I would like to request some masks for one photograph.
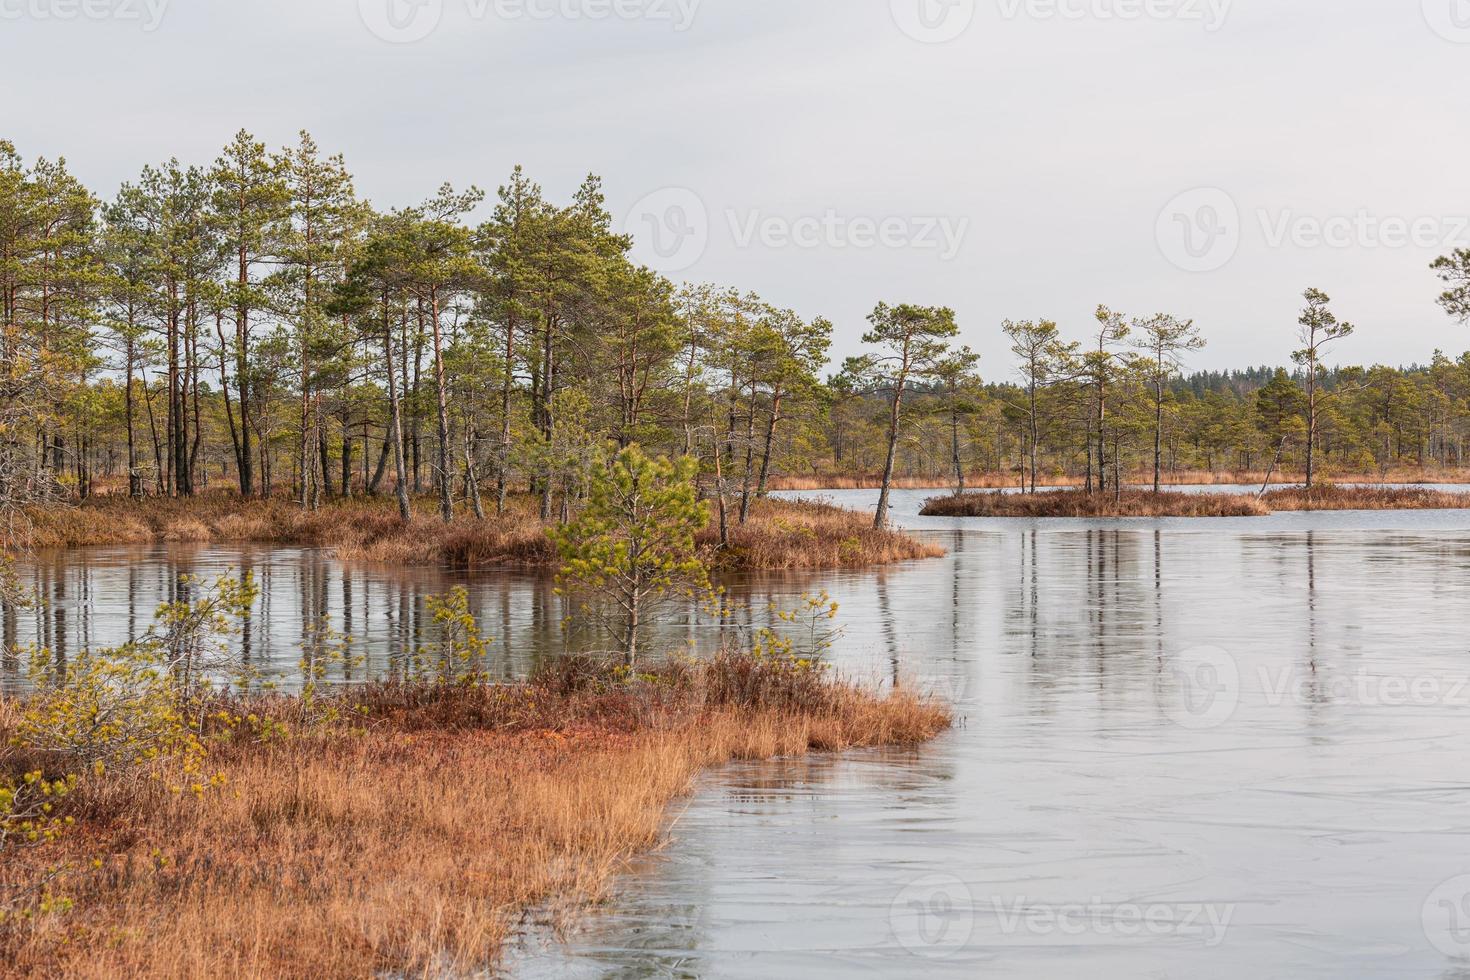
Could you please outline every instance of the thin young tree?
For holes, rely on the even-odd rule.
[[[211,195],[209,216],[229,267],[229,277],[223,285],[223,302],[233,319],[233,337],[227,345],[220,329],[221,348],[228,346],[236,390],[235,407],[230,406],[225,353],[221,352],[221,379],[241,495],[250,496],[256,489],[254,457],[251,442],[258,427],[254,395],[257,385],[251,369],[255,313],[268,305],[261,269],[273,258],[289,198],[279,159],[269,156],[264,145],[242,129],[224,149],[209,173]]]
[[[1007,321],[1003,323],[1002,329],[1012,342],[1012,353],[1017,357],[1026,397],[1024,412],[1027,424],[1027,446],[1029,462],[1029,490],[1036,493],[1038,483],[1040,428],[1039,395],[1042,390],[1069,376],[1063,367],[1076,356],[1077,344],[1064,344],[1060,339],[1057,324],[1048,320],[1026,321]]]
[[[1352,324],[1340,321],[1329,307],[1330,297],[1316,288],[1309,288],[1304,294],[1306,304],[1299,318],[1299,341],[1304,346],[1291,354],[1293,361],[1304,369],[1305,377],[1307,423],[1306,442],[1306,489],[1311,490],[1314,484],[1316,464],[1316,446],[1320,415],[1324,404],[1334,393],[1324,391],[1325,368],[1321,360],[1324,350],[1333,343],[1352,335],[1355,329]]]
[[[1153,493],[1160,494],[1162,487],[1162,472],[1165,393],[1169,382],[1181,373],[1186,353],[1203,349],[1207,344],[1192,320],[1183,320],[1167,314],[1158,314],[1150,318],[1134,320],[1133,327],[1137,334],[1133,345],[1146,353],[1140,367],[1153,399],[1154,433],[1153,462]]]
[[[1096,440],[1097,490],[1102,493],[1108,489],[1107,468],[1108,415],[1113,386],[1127,365],[1127,356],[1119,349],[1129,336],[1130,330],[1125,317],[1100,304],[1095,314],[1097,325],[1094,336],[1095,343],[1084,356],[1084,371],[1091,389],[1092,433]],[[1092,491],[1092,457],[1090,453],[1086,489]]]
[[[499,394],[498,440],[495,457],[496,478],[496,514],[503,514],[507,505],[514,433],[512,415],[517,365],[532,355],[519,349],[523,338],[533,339],[536,333],[534,300],[538,292],[535,256],[538,234],[547,221],[550,209],[543,199],[541,187],[528,179],[520,166],[516,167],[507,183],[498,189],[498,202],[491,219],[480,227],[477,236],[477,258],[487,271],[480,297],[481,312],[501,331],[500,347],[503,366]]]
[[[694,536],[709,523],[708,506],[700,500],[696,480],[699,462],[688,456],[673,460],[650,457],[633,444],[593,472],[587,505],[573,521],[551,532],[563,562],[558,584],[587,592],[611,605],[614,615],[597,617],[617,639],[626,664],[632,668],[638,657],[643,626],[657,608],[673,602],[688,602],[709,589],[708,570],[699,553]]]
[[[412,227],[416,219],[411,214],[396,213],[379,219],[349,266],[343,281],[336,285],[334,297],[329,308],[333,314],[356,318],[365,333],[373,333],[381,343],[385,378],[390,410],[388,433],[395,469],[395,491],[401,520],[406,524],[411,518],[408,469],[404,440],[402,396],[398,376],[399,358],[393,342],[394,334],[404,316],[406,266],[411,262],[414,245]]]
[[[978,387],[980,381],[976,368],[981,357],[966,345],[946,355],[934,367],[934,378],[943,393],[943,411],[947,419],[950,436],[950,461],[955,480],[955,495],[964,495],[966,487],[966,471],[963,459],[961,432],[963,418],[975,410],[974,389]]]
[[[818,372],[825,363],[830,346],[832,322],[820,317],[807,322],[792,310],[773,311],[771,322],[777,342],[766,374],[768,411],[756,491],[758,497],[766,497],[778,424],[786,421],[786,404],[795,396],[815,391],[820,384]]]
[[[894,307],[880,302],[868,319],[872,328],[863,336],[863,343],[876,346],[880,349],[849,361],[846,371],[865,380],[869,388],[886,394],[889,401],[885,461],[875,517],[875,528],[887,527],[890,505],[890,496],[900,434],[905,415],[905,397],[914,381],[931,379],[936,366],[948,352],[948,342],[959,333],[953,311],[947,308],[901,304]]]
[[[123,400],[129,497],[141,498],[145,491],[137,444],[135,395],[137,374],[147,357],[143,323],[149,299],[150,277],[148,265],[148,247],[142,215],[144,207],[137,199],[137,189],[125,187],[116,201],[103,208],[104,225],[102,252],[106,279],[102,295],[104,303],[103,322],[123,370]]]
[[[441,518],[447,523],[453,521],[453,504],[451,492],[452,466],[449,444],[448,389],[444,370],[442,316],[447,306],[459,294],[483,281],[483,269],[473,258],[471,233],[456,221],[483,200],[483,193],[474,188],[458,194],[446,183],[428,204],[411,229],[412,243],[408,264],[404,271],[407,286],[427,308],[432,340],[437,403],[438,464],[436,473]]]
[[[348,343],[325,310],[331,289],[341,278],[354,241],[366,217],[365,207],[356,200],[352,179],[341,156],[324,157],[312,137],[303,130],[297,146],[286,151],[277,165],[289,192],[279,240],[279,270],[270,278],[279,312],[292,325],[299,361],[300,408],[297,453],[299,478],[298,501],[304,509],[316,507],[318,486],[330,487],[320,409],[319,382]]]

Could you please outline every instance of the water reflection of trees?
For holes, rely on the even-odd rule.
[[[186,600],[199,588],[190,579],[208,581],[225,573],[253,575],[259,595],[232,639],[242,663],[258,676],[297,677],[300,660],[320,655],[327,636],[320,627],[350,638],[367,674],[402,671],[407,654],[433,630],[424,600],[464,584],[485,633],[493,638],[490,668],[500,677],[522,676],[543,660],[567,650],[599,650],[608,644],[603,636],[565,630],[570,608],[546,574],[508,570],[466,574],[449,570],[340,564],[324,553],[294,548],[230,548],[174,544],[144,547],[87,549],[32,563],[24,571],[44,604],[36,610],[0,609],[0,623],[8,648],[39,642],[63,657],[80,645],[119,645],[147,631],[161,603]],[[962,582],[938,562],[918,569],[907,567],[886,572],[797,573],[742,577],[729,580],[718,610],[695,605],[658,628],[663,649],[709,652],[734,628],[743,636],[777,623],[775,610],[796,608],[803,594],[829,590],[844,608],[839,622],[864,624],[833,653],[839,661],[881,645],[885,679],[915,679],[942,657],[958,661],[968,656],[962,619],[975,607]],[[945,592],[926,592],[924,615],[916,615],[912,581],[937,574],[949,579]],[[934,620],[933,600],[947,598],[948,611]]]

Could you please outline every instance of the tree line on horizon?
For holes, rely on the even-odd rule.
[[[1205,344],[1193,321],[1167,314],[1130,318],[1102,306],[1083,340],[1068,340],[1049,319],[1004,323],[1016,362],[987,381],[948,308],[877,304],[860,354],[826,375],[833,324],[770,304],[749,290],[674,282],[630,259],[631,238],[615,231],[597,178],[589,175],[567,204],[555,203],[518,167],[498,190],[486,221],[470,223],[486,194],[445,185],[418,205],[381,211],[359,197],[343,158],[323,152],[308,133],[278,152],[240,131],[208,167],[170,161],[147,168],[102,201],[56,159],[26,164],[13,145],[0,140],[0,503],[84,498],[98,491],[185,497],[223,485],[249,497],[288,493],[305,508],[342,495],[395,494],[405,517],[413,494],[432,493],[447,520],[459,502],[479,515],[503,509],[511,492],[531,491],[544,519],[565,518],[585,493],[589,471],[611,445],[699,459],[700,481],[739,522],[776,475],[856,475],[950,477],[962,491],[971,472],[1009,473],[1031,488],[1063,474],[1108,491],[1137,471],[1252,470],[1271,464],[1360,472],[1404,466],[1461,466],[1470,407],[1470,355],[1414,367],[1328,368],[1322,357],[1353,331],[1334,317],[1325,294],[1308,290],[1293,367],[1220,375],[1187,375],[1189,355]],[[1440,302],[1456,318],[1470,318],[1470,249],[1435,263],[1450,288]]]

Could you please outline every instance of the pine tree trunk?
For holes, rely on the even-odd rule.
[[[446,524],[453,521],[453,508],[450,481],[451,459],[449,447],[449,435],[446,386],[442,348],[438,290],[432,290],[430,294],[430,313],[437,394],[437,432],[439,455],[439,497],[441,517]]]
[[[395,362],[392,344],[392,324],[388,312],[388,302],[386,294],[383,299],[384,313],[384,348],[391,413],[389,437],[393,447],[396,478],[396,493],[401,521],[408,523],[411,518],[411,510],[408,493],[408,478],[405,455],[401,403],[395,376]]]
[[[880,494],[876,510],[874,527],[881,530],[886,527],[888,522],[890,489],[896,461],[896,452],[901,414],[901,406],[904,390],[904,382],[901,378],[896,386],[892,402],[888,430],[886,461],[881,482]]]

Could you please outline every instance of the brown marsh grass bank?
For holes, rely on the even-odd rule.
[[[1470,483],[1470,469],[1396,468],[1370,474],[1333,473],[1333,479],[1344,484],[1445,484]],[[772,489],[797,491],[875,489],[881,486],[881,476],[876,474],[821,474],[777,476],[770,479]],[[1265,470],[1216,471],[1204,470],[1177,470],[1164,473],[1165,484],[1188,486],[1232,485],[1259,486],[1268,478]],[[1015,472],[980,472],[966,476],[967,490],[1010,489],[1020,486],[1021,476]],[[942,475],[896,478],[891,485],[903,489],[953,489],[953,475]],[[1053,472],[1041,476],[1039,482],[1049,488],[1079,488],[1085,483],[1081,476]],[[1275,483],[1304,483],[1304,474],[1277,470],[1271,475]],[[1152,472],[1137,471],[1126,479],[1128,484],[1152,486]]]
[[[16,859],[78,868],[52,884],[57,896],[75,902],[70,911],[0,924],[0,971],[9,976],[102,977],[337,977],[478,975],[493,967],[525,917],[539,910],[569,911],[606,897],[610,880],[630,857],[659,844],[669,807],[700,771],[723,763],[869,746],[913,746],[933,738],[951,724],[947,708],[905,692],[880,696],[816,672],[733,654],[703,666],[673,665],[631,683],[606,682],[607,674],[571,660],[522,686],[375,686],[339,696],[352,725],[262,738],[276,724],[294,730],[300,703],[283,697],[217,704],[224,713],[261,719],[213,736],[207,762],[227,783],[196,798],[136,776],[88,778],[66,801],[74,831]],[[0,748],[0,761],[11,774],[37,764]]]
[[[1470,494],[1437,490],[1424,486],[1401,488],[1377,487],[1347,487],[1332,485],[1319,485],[1308,491],[1302,487],[1283,488],[1267,492],[1262,499],[1274,511],[1341,510],[1373,510],[1462,509],[1470,508]]]
[[[216,493],[190,499],[98,497],[78,507],[32,508],[14,525],[1,547],[48,548],[169,541],[291,544],[333,549],[341,559],[412,565],[445,565],[462,568],[506,566],[550,567],[556,563],[556,551],[529,500],[514,500],[505,515],[478,520],[465,515],[447,526],[427,507],[404,526],[390,500],[335,501],[310,512],[287,500],[244,500],[232,494]],[[717,552],[718,534],[712,526],[700,539],[711,548],[713,565],[728,570],[822,569],[886,564],[943,555],[943,550],[897,531],[873,529],[863,516],[821,503],[763,500],[754,502],[748,524],[730,527],[730,549]]]
[[[1118,498],[1112,493],[1091,494],[1075,490],[1022,494],[982,493],[936,497],[926,502],[924,516],[1033,518],[1144,517],[1226,517],[1261,516],[1280,511],[1429,509],[1470,509],[1470,494],[1441,491],[1426,487],[1393,488],[1320,485],[1309,491],[1300,486],[1269,491],[1265,495],[1167,492],[1156,495],[1150,491],[1128,490]]]
[[[1120,497],[1111,492],[1090,494],[1078,489],[1030,494],[1008,493],[980,493],[937,497],[927,501],[922,513],[926,516],[959,517],[1053,518],[1066,517],[1221,517],[1262,516],[1269,513],[1268,507],[1251,495],[1164,493],[1156,495],[1149,491],[1125,491]]]

